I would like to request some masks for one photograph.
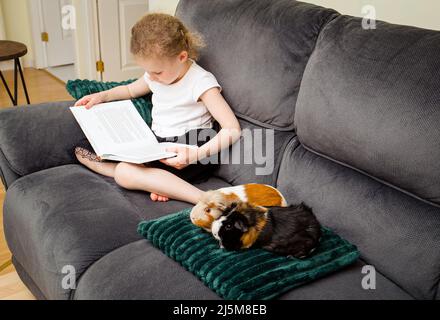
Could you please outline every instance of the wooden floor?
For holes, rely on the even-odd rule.
[[[53,101],[59,101],[74,100],[65,89],[65,84],[60,80],[43,70],[39,70],[31,68],[24,68],[24,75],[29,95],[31,104]],[[13,105],[3,85],[0,80],[0,108],[9,107]],[[13,71],[11,70],[2,72],[13,95]],[[19,82],[18,91],[18,105],[26,104],[26,101],[23,89],[21,84],[20,77],[18,77]]]
[[[5,194],[5,190],[3,185],[0,181],[0,300],[24,300],[35,299],[19,278],[12,264],[10,264],[11,254],[8,248],[4,237],[3,224],[3,205]],[[73,100],[65,89],[65,84],[45,71],[29,68],[24,70],[24,75],[30,98],[32,104],[53,101],[58,101]],[[0,108],[8,108],[12,106],[11,102],[2,83],[0,81]],[[13,93],[13,71],[3,71],[3,75]],[[20,83],[19,90],[19,94],[18,105],[26,104],[24,93]]]

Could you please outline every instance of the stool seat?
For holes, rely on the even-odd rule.
[[[26,45],[22,44],[23,43],[13,41],[5,40],[0,40],[0,61],[4,61],[13,59],[21,57],[25,55],[26,55],[27,51],[28,51]]]

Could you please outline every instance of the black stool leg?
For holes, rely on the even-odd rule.
[[[17,63],[17,59],[18,58],[14,59],[14,103],[13,101],[14,106],[17,106],[18,102],[18,91],[17,80],[18,72]]]
[[[10,98],[12,102],[13,103],[14,103],[14,99],[11,92],[3,75],[0,69],[0,76],[3,83]]]
[[[30,104],[30,101],[27,89],[25,82],[25,81],[19,58],[17,58],[17,62],[19,70],[22,83],[26,98],[27,104]]]

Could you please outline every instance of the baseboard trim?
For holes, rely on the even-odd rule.
[[[10,259],[1,265],[0,266],[0,272],[1,272],[11,265],[12,264],[12,260],[10,257]]]
[[[14,61],[12,60],[8,61],[6,61],[0,62],[0,70],[4,71],[9,70],[13,70],[14,68]],[[34,66],[35,65],[33,60],[21,59],[20,63],[21,61],[22,68],[33,68]]]

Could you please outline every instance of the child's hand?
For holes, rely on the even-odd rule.
[[[105,92],[99,92],[97,93],[96,93],[89,95],[83,97],[76,102],[74,106],[81,106],[85,105],[85,108],[88,109],[92,108],[95,105],[101,103],[106,102]]]
[[[190,147],[186,147],[177,146],[173,147],[167,147],[165,151],[177,153],[177,156],[172,158],[158,160],[165,164],[173,167],[180,170],[186,167],[190,164],[197,162],[198,148]]]

